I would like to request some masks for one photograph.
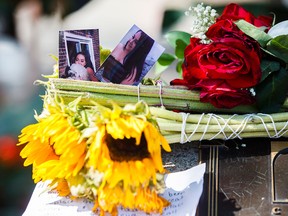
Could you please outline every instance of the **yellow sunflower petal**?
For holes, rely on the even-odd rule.
[[[65,196],[71,195],[70,194],[70,189],[68,184],[66,180],[62,179],[58,182],[56,189],[59,195],[64,197]]]

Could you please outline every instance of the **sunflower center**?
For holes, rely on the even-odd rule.
[[[128,138],[120,139],[115,139],[109,134],[106,135],[106,140],[109,151],[110,158],[114,161],[132,161],[141,160],[145,158],[149,158],[150,157],[150,153],[148,151],[147,146],[147,142],[142,132],[140,143],[139,145],[136,145],[136,141],[135,138],[126,139]]]

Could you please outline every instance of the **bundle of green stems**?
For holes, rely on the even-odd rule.
[[[191,91],[184,87],[165,86],[157,85],[145,85],[133,86],[108,83],[81,81],[53,78],[48,83],[50,92],[59,96],[67,103],[81,97],[81,104],[85,106],[90,106],[92,100],[104,106],[111,106],[110,100],[121,106],[131,103],[136,103],[140,100],[145,101],[149,107],[152,115],[156,118],[160,130],[169,143],[189,142],[197,140],[224,139],[259,137],[263,137],[276,138],[288,136],[288,112],[286,112],[288,108],[288,100],[285,101],[280,112],[271,114],[265,114],[257,113],[257,108],[254,106],[241,106],[231,109],[218,109],[209,104],[200,102],[199,91]]]

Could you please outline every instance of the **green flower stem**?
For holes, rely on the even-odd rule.
[[[261,123],[262,121],[267,122],[272,122],[271,119],[272,118],[274,123],[275,122],[286,122],[288,119],[288,112],[283,112],[279,113],[274,113],[269,115],[263,114],[252,115],[248,114],[235,114],[234,116],[225,114],[213,114],[213,116],[217,117],[218,121],[213,118],[210,117],[211,113],[203,114],[189,114],[188,118],[186,120],[187,123],[198,123],[200,118],[202,124],[207,124],[208,120],[210,124],[214,124],[223,123],[223,121],[228,122],[229,122],[229,125],[237,125],[241,124],[241,123],[246,116],[250,115],[249,121],[247,122],[256,123]],[[155,107],[150,107],[150,111],[152,115],[156,116],[158,118],[176,121],[182,122],[183,118],[182,113],[179,113],[164,109]]]
[[[188,142],[202,140],[220,139],[225,140],[227,136],[230,139],[239,138],[239,137],[232,136],[234,137],[229,137],[229,134],[225,137],[222,133],[217,135],[216,137],[214,133],[205,133],[204,137],[202,133],[196,133],[188,140],[184,140],[184,142]],[[264,138],[269,137],[266,132],[256,132],[258,133],[252,132],[242,132],[239,136],[242,138],[258,138],[262,137]],[[177,143],[181,142],[180,135],[178,134],[174,134],[170,135],[164,135],[164,136],[168,143],[172,144],[173,143]],[[285,137],[287,137],[287,133],[286,135],[282,135]],[[189,137],[189,134],[188,135]]]
[[[64,79],[49,79],[50,83],[57,89],[62,90],[86,92],[103,93],[109,94],[137,96],[138,98],[138,86],[124,85],[109,83],[96,82],[84,81],[80,81]],[[183,87],[162,86],[162,98],[178,98],[183,100],[183,95],[187,94],[187,88]],[[159,86],[142,86],[140,85],[139,89],[139,93],[140,99],[142,96],[149,97],[154,97],[159,98],[159,94],[160,88]],[[191,91],[189,95],[185,96],[185,99],[195,101],[200,101],[199,97],[199,93],[195,91]]]
[[[225,124],[219,122],[219,125],[203,124],[187,124],[186,122],[185,128],[185,132],[188,133],[192,133],[195,129],[197,133],[198,132],[204,133],[205,131],[214,132],[216,133],[222,130],[223,130],[224,133],[230,133],[233,131],[242,131],[242,129],[246,132],[259,132],[268,130],[270,133],[274,133],[276,128],[277,131],[279,131],[286,126],[286,122],[278,122],[273,124],[271,123],[265,123],[265,127],[263,124],[255,124],[247,123],[246,125],[242,124],[236,125],[230,125],[226,126]],[[182,123],[178,122],[177,123],[173,122],[164,122],[157,118],[157,122],[161,130],[175,132],[181,132],[182,128]]]
[[[272,136],[282,129],[285,133],[280,136],[288,136],[286,132],[286,124],[288,120],[288,112],[284,112],[288,104],[287,99],[283,106],[283,112],[266,115],[262,114],[252,115],[248,114],[257,112],[254,106],[242,106],[232,109],[217,109],[209,104],[200,102],[199,97],[199,92],[188,90],[184,87],[161,86],[140,86],[118,85],[110,83],[79,81],[55,78],[50,78],[48,84],[50,93],[57,95],[63,98],[65,103],[69,103],[77,98],[81,97],[81,104],[87,106],[93,105],[91,101],[92,100],[105,106],[111,106],[110,100],[116,102],[118,105],[123,106],[129,103],[137,103],[139,99],[145,101],[149,106],[151,115],[155,117],[159,126],[161,132],[165,137],[169,143],[180,142],[183,121],[183,117],[187,116],[185,127],[185,132],[188,137],[193,133],[189,140],[184,141],[218,139],[225,139],[252,137],[267,137]],[[165,108],[161,107],[161,99]],[[175,110],[180,111],[184,113],[175,112]],[[239,136],[232,133],[239,133]]]
[[[229,136],[229,139],[235,138],[258,137],[263,137],[284,136],[288,136],[287,132],[288,128],[287,122],[288,120],[288,112],[265,115],[261,114],[255,115],[234,115],[236,116],[228,115],[217,115],[217,118],[211,117],[211,114],[190,114],[186,120],[186,124],[183,124],[183,114],[167,110],[162,108],[150,107],[151,114],[155,117],[162,135],[166,138],[169,143],[181,142],[180,141],[182,130],[182,126],[185,125],[185,133],[188,138],[193,132],[193,136],[188,140],[190,141],[204,139],[202,140],[217,139],[225,139]],[[281,131],[280,135],[275,133],[279,133]]]
[[[123,106],[126,104],[130,103],[134,103],[138,102],[138,98],[136,97],[131,97],[130,95],[126,95],[108,94],[102,93],[80,92],[64,91],[58,90],[50,90],[51,93],[54,93],[63,98],[66,103],[70,102],[74,100],[79,97],[82,97],[80,104],[88,106],[91,105],[91,100],[93,100],[100,104],[105,106],[109,106],[112,105],[108,102],[112,100],[118,104],[118,105]],[[192,102],[183,100],[179,100],[171,98],[166,98],[164,102],[165,106],[166,107],[173,110],[174,109],[179,110],[184,108],[185,107],[189,107],[189,110],[198,111],[198,112],[203,111],[203,104],[200,102]],[[149,106],[161,106],[161,102],[160,102],[159,98],[151,97],[144,97],[144,96],[140,98],[145,101]],[[210,110],[206,108],[205,110]]]
[[[68,101],[80,96],[83,97],[82,103],[89,106],[89,99],[95,99],[99,104],[107,105],[107,101],[113,100],[121,106],[122,106],[128,103],[134,103],[138,101],[138,97],[146,102],[150,106],[161,106],[161,99],[166,109],[173,110],[179,110],[187,112],[196,112],[201,113],[205,112],[222,113],[252,113],[257,111],[254,106],[241,106],[231,109],[218,109],[207,103],[200,102],[199,96],[199,92],[189,90],[184,87],[179,87],[165,86],[161,87],[161,98],[160,97],[160,86],[140,86],[140,89],[136,86],[123,85],[108,83],[82,81],[54,78],[56,79],[49,79],[49,82],[54,93],[56,93]]]

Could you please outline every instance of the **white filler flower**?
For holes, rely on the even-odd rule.
[[[208,29],[211,25],[215,23],[215,21],[218,16],[217,11],[210,6],[208,6],[204,7],[202,2],[195,7],[189,7],[188,11],[184,12],[186,16],[191,16],[192,18],[192,26],[190,30],[193,37],[195,37],[200,38],[202,43],[208,43],[210,42],[208,38],[207,38],[205,34]]]

